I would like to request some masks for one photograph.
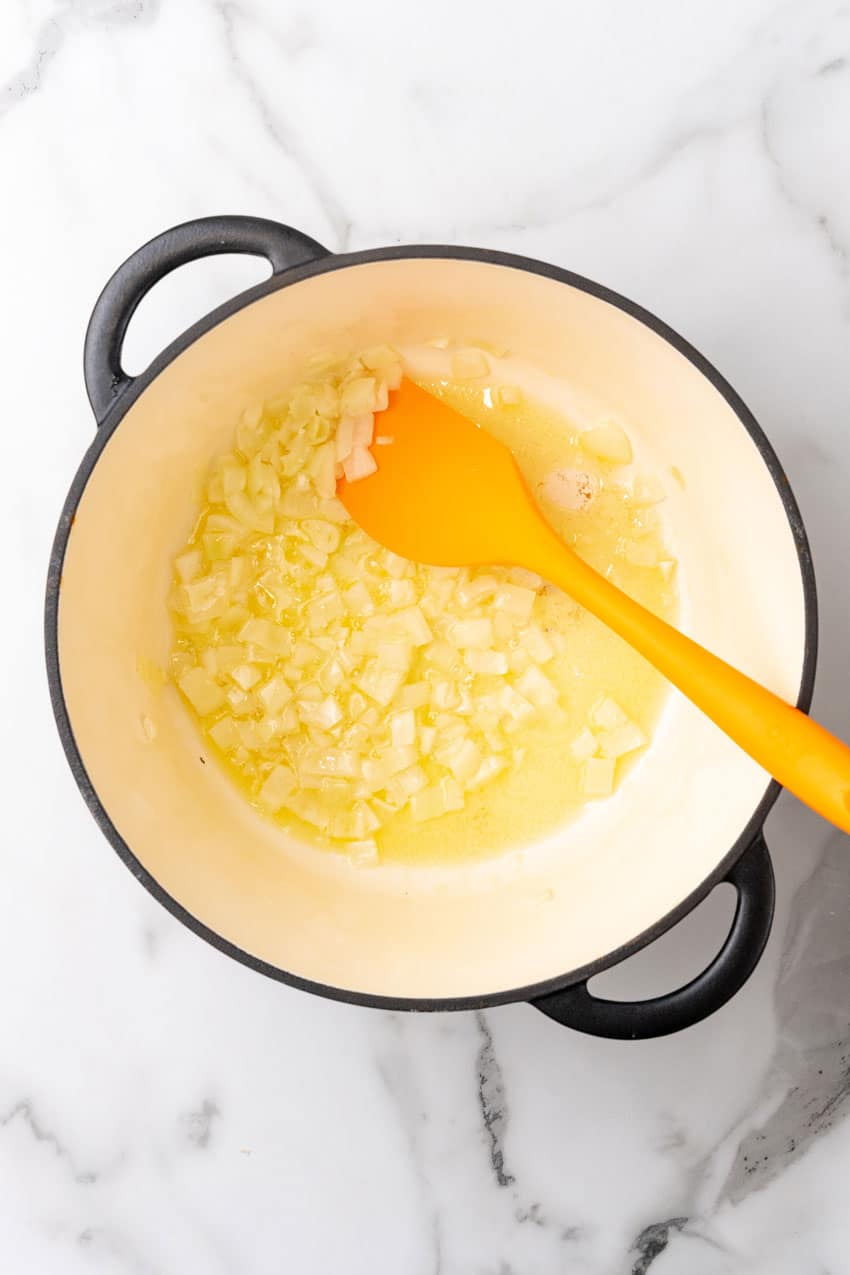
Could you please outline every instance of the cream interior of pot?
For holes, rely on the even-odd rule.
[[[767,775],[674,691],[651,747],[615,793],[543,843],[477,865],[435,869],[357,869],[342,858],[292,843],[283,830],[251,809],[214,762],[173,688],[156,689],[138,671],[139,658],[165,665],[171,642],[166,600],[173,556],[190,531],[205,463],[228,444],[242,408],[277,391],[316,350],[344,350],[382,339],[404,344],[442,336],[501,344],[579,396],[603,404],[626,425],[644,456],[659,469],[679,468],[685,487],[672,483],[666,511],[679,564],[683,627],[705,645],[792,701],[798,693],[804,650],[804,603],[799,562],[782,502],[755,445],[726,401],[688,360],[642,323],[576,288],[507,266],[450,259],[405,259],[344,267],[281,289],[250,304],[201,337],[155,378],[117,427],[89,478],[70,535],[60,593],[59,634],[61,678],[73,730],[86,770],[111,821],[144,868],[189,913],[232,944],[284,971],[342,989],[400,997],[445,997],[495,993],[559,976],[604,956],[644,931],[698,887],[735,842],[767,786]],[[153,721],[157,734],[149,740],[142,718]]]

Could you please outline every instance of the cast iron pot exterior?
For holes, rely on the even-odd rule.
[[[720,374],[684,339],[644,308],[600,285],[552,265],[506,253],[445,245],[399,246],[336,256],[296,229],[271,221],[243,216],[217,216],[186,223],[161,234],[134,253],[111,277],[95,306],[85,341],[85,382],[99,429],[71,485],[56,533],[49,564],[45,610],[45,647],[50,696],[61,740],[75,780],[100,829],[137,879],[179,920],[218,949],[260,973],[322,996],[375,1008],[419,1011],[466,1010],[525,1000],[561,1024],[598,1036],[620,1039],[643,1039],[668,1034],[695,1024],[719,1009],[741,988],[757,964],[769,934],[774,908],[774,878],[761,827],[781,788],[771,782],[739,838],[696,891],[632,941],[592,963],[544,982],[488,995],[433,999],[410,999],[363,994],[300,978],[258,959],[218,935],[181,906],[142,865],[113,825],[89,778],[76,743],[63,692],[58,649],[58,619],[62,569],[71,524],[89,478],[105,446],[131,406],[158,374],[196,339],[236,311],[271,292],[316,275],[368,262],[409,258],[459,258],[524,270],[579,289],[612,305],[651,329],[684,356],[724,398],[757,448],[781,498],[798,555],[805,609],[805,644],[797,707],[807,712],[812,698],[817,648],[817,607],[813,563],[799,509],[774,451],[752,414]],[[139,377],[129,377],[121,367],[121,350],[128,324],[139,303],[155,283],[180,265],[207,256],[234,253],[262,256],[272,265],[272,277],[210,313],[180,336]],[[736,889],[736,910],[726,941],[710,965],[688,984],[664,996],[634,1003],[599,999],[588,990],[588,980],[649,944],[679,921],[724,880]]]

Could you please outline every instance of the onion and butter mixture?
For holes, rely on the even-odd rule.
[[[382,409],[402,376],[401,358],[386,345],[337,362],[318,362],[301,383],[280,397],[246,410],[235,429],[234,447],[214,462],[190,542],[177,557],[170,601],[176,635],[170,668],[176,683],[226,767],[256,806],[324,846],[344,850],[359,864],[489,854],[541,835],[589,800],[611,794],[624,767],[644,747],[664,694],[664,683],[636,654],[558,591],[524,570],[437,568],[410,563],[377,545],[349,517],[334,493],[339,475],[356,482],[380,465]],[[613,422],[577,434],[562,418],[527,399],[517,386],[494,384],[488,357],[480,350],[447,352],[447,379],[423,384],[509,444],[551,522],[586,559],[658,613],[671,617],[675,609],[674,561],[666,550],[657,509],[665,487],[653,474],[624,475],[633,458],[628,435]]]

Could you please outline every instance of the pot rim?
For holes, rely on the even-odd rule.
[[[719,884],[761,831],[766,817],[782,790],[778,782],[772,779],[734,844],[695,890],[633,939],[592,962],[540,982],[500,991],[455,997],[412,998],[370,994],[304,978],[259,959],[215,932],[172,897],[137,859],[112,822],[89,777],[75,739],[63,691],[58,646],[58,622],[62,566],[75,513],[100,455],[130,408],[159,374],[196,340],[236,312],[278,290],[331,271],[380,261],[424,258],[469,260],[530,273],[573,287],[610,304],[653,331],[687,359],[722,396],[752,440],[777,489],[794,540],[801,575],[804,609],[804,651],[796,706],[806,713],[812,701],[818,647],[818,616],[816,586],[812,554],[800,511],[782,466],[768,438],[743,400],[714,366],[680,334],[646,308],[603,285],[568,270],[522,255],[473,247],[429,244],[396,246],[325,256],[276,274],[213,309],[176,338],[120,393],[99,425],[75,475],[64,504],[51,550],[46,587],[44,627],[46,661],[50,698],[62,745],[77,786],[102,833],[138,881],[178,920],[219,951],[255,971],[300,990],[341,1002],[383,1010],[434,1011],[471,1010],[541,998],[585,981],[633,955],[678,923]]]

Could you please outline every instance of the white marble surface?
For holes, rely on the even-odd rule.
[[[634,1046],[578,1037],[523,1006],[449,1017],[410,1018],[325,1003],[259,978],[195,939],[143,892],[101,838],[79,798],[55,737],[42,670],[41,601],[46,560],[60,501],[93,429],[80,376],[83,327],[101,282],[130,250],[168,224],[216,211],[252,212],[290,221],[336,249],[421,240],[469,242],[542,257],[610,283],[665,316],[722,368],[770,432],[797,490],[817,558],[823,631],[816,708],[826,724],[850,736],[848,542],[850,366],[850,9],[834,0],[527,0],[523,5],[264,0],[4,0],[0,12],[0,211],[4,565],[11,577],[2,626],[3,886],[0,899],[0,1268],[14,1275],[34,1273],[388,1275],[843,1275],[850,1270],[850,844],[785,798],[768,820],[778,879],[778,920],[765,958],[744,992],[712,1020],[678,1037]],[[222,261],[191,268],[164,284],[139,312],[127,353],[133,371],[193,317],[261,273],[257,263]],[[729,916],[721,894],[617,979],[617,986],[656,992],[709,957]]]

